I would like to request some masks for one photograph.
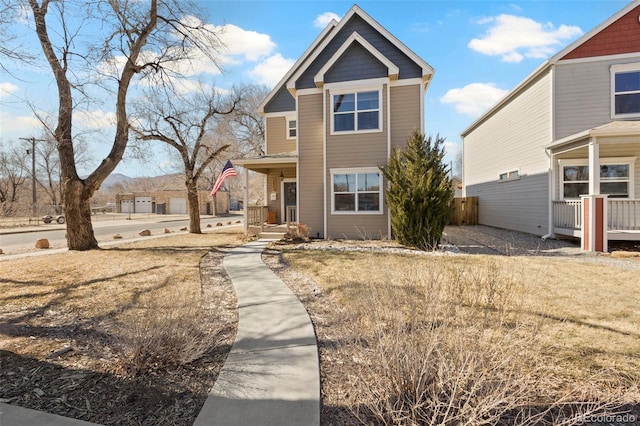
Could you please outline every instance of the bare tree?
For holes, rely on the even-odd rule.
[[[17,34],[11,32],[8,28],[18,18],[21,11],[20,4],[11,0],[0,0],[0,40],[2,40],[0,46],[0,69],[15,77],[7,68],[5,60],[20,62],[29,62],[34,60],[34,56],[28,53],[23,46],[17,44],[20,39]]]
[[[139,140],[146,141],[158,141],[163,142],[177,151],[181,159],[187,193],[187,199],[190,222],[189,233],[201,233],[199,210],[198,183],[210,164],[231,145],[212,137],[209,131],[222,116],[230,116],[240,102],[239,98],[224,99],[213,89],[207,93],[201,91],[186,95],[177,100],[167,96],[158,96],[158,90],[136,106],[138,122],[131,127]]]
[[[0,204],[3,215],[10,216],[16,213],[16,203],[19,199],[21,191],[20,190],[24,183],[28,174],[28,169],[23,156],[14,149],[7,152],[4,151],[0,152]]]
[[[120,0],[100,0],[93,2],[62,0],[28,0],[33,14],[36,34],[56,82],[59,100],[55,135],[60,161],[64,208],[67,219],[67,242],[70,249],[85,250],[98,248],[91,221],[90,198],[123,158],[129,138],[129,126],[127,110],[127,98],[130,86],[135,76],[141,74],[161,78],[179,74],[179,67],[172,68],[177,62],[193,56],[197,51],[215,61],[215,51],[220,44],[217,36],[193,16],[191,3],[181,0],[153,0],[144,2]],[[84,76],[93,74],[87,71],[90,67],[97,75],[110,64],[113,71],[112,79],[104,78],[104,85],[112,81],[115,94],[115,133],[110,152],[86,178],[79,177],[72,130],[74,110],[74,94],[86,95]],[[56,19],[54,37],[50,37],[49,18]],[[100,53],[100,58],[92,57],[91,51]]]

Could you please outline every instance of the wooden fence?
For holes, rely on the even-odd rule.
[[[454,203],[454,211],[452,217],[451,224],[456,226],[465,225],[477,225],[478,221],[478,196],[474,197],[462,197],[454,198],[453,205]]]

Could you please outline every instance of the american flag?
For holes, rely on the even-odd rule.
[[[233,176],[237,176],[237,173],[230,160],[227,161],[221,173],[217,179],[211,192],[209,196],[214,196],[217,191],[222,187],[224,180],[228,177]]]

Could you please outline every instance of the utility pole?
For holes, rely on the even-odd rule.
[[[32,157],[32,213],[33,217],[37,217],[37,207],[36,184],[36,173],[35,150],[35,145],[36,141],[44,141],[44,139],[37,139],[32,137],[30,138],[18,138],[22,140],[31,141],[32,147],[31,145],[31,150],[27,149],[27,154],[31,153]]]

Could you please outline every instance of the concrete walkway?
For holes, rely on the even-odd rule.
[[[269,240],[259,240],[236,248],[225,257],[223,264],[236,290],[239,312],[239,324],[236,340],[215,384],[195,422],[195,426],[214,425],[268,425],[291,426],[320,425],[320,385],[318,352],[314,330],[308,315],[300,301],[290,290],[262,261],[261,254]]]

